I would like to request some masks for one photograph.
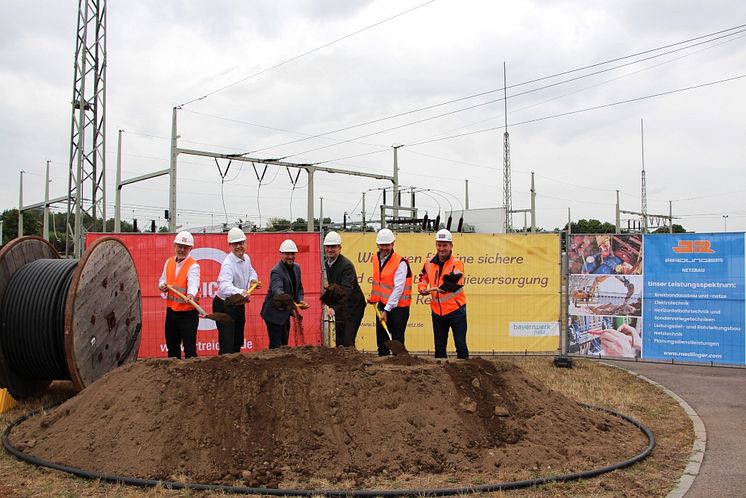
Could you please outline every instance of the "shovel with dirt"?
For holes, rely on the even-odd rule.
[[[395,355],[404,356],[410,356],[410,355],[403,343],[397,340],[394,340],[389,330],[385,320],[383,320],[382,315],[378,307],[377,303],[371,303],[375,311],[378,320],[381,324],[387,335],[390,340],[383,342]]]
[[[225,302],[226,306],[235,307],[241,306],[247,303],[250,295],[257,287],[261,282],[255,281],[248,287],[246,295],[239,293],[226,297]]]
[[[275,294],[271,299],[273,305],[280,309],[291,312],[294,317],[294,333],[295,345],[298,346],[302,345],[304,341],[304,335],[302,322],[303,318],[299,311],[308,308],[307,303],[296,303],[290,294],[287,293]]]
[[[338,284],[329,284],[324,291],[320,298],[321,302],[330,307],[335,307],[341,305],[347,299],[349,292],[346,288]]]
[[[443,282],[437,287],[430,287],[424,290],[428,293],[434,292],[449,293],[455,292],[464,286],[458,283],[462,276],[462,273],[450,273],[443,275]]]
[[[166,283],[166,288],[177,296],[185,301],[197,310],[199,314],[207,318],[226,325],[234,324],[234,320],[227,314],[218,312],[209,314],[191,298],[190,300],[187,296],[175,289],[170,285]]]

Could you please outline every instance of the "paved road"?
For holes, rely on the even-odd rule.
[[[734,497],[746,497],[746,369],[724,368],[617,361],[608,362],[629,369],[655,381],[679,395],[695,410],[706,426],[707,442],[703,461],[699,472],[685,498]]]

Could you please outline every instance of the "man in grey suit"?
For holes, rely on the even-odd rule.
[[[281,259],[271,271],[269,289],[262,307],[261,316],[266,323],[269,340],[269,348],[272,349],[288,345],[291,315],[297,313],[294,302],[298,304],[296,308],[305,309],[309,306],[303,301],[304,295],[300,267],[294,262],[298,251],[296,244],[288,238],[280,246]]]

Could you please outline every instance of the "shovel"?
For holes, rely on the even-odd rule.
[[[175,289],[170,285],[166,284],[167,288],[172,292],[178,297],[184,300],[192,306],[197,310],[199,314],[209,319],[213,320],[222,324],[229,325],[235,322],[228,314],[219,312],[215,313],[209,314],[200,306],[193,300],[188,298],[187,296]]]
[[[297,347],[301,346],[304,341],[304,334],[302,322],[302,317],[299,311],[300,309],[297,303],[294,303],[295,307],[292,312],[294,319],[294,334],[295,346]]]
[[[403,343],[397,340],[394,340],[390,332],[386,323],[383,319],[380,311],[378,308],[377,303],[371,303],[374,308],[377,318],[382,325],[386,333],[390,340],[383,342],[395,355],[406,356],[410,356],[409,352],[408,352]]]
[[[259,283],[258,281],[255,281],[248,287],[246,297],[242,294],[235,294],[230,296],[225,299],[225,305],[235,307],[243,305],[248,302],[248,297],[257,287]]]
[[[327,317],[324,321],[326,324],[322,331],[322,338],[324,346],[331,347],[332,337],[336,338],[336,320],[335,316],[329,316],[328,311],[327,312]]]
[[[280,309],[290,312],[294,318],[294,337],[296,346],[301,346],[304,341],[304,335],[302,323],[303,318],[300,313],[300,310],[308,308],[308,304],[294,302],[293,298],[289,293],[275,294],[271,299],[273,305]]]

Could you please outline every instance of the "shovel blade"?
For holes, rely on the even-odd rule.
[[[383,342],[395,355],[402,356],[410,356],[410,355],[403,343],[397,340],[391,340]]]
[[[237,307],[241,306],[248,302],[248,299],[244,296],[240,294],[235,294],[230,296],[225,299],[225,306]]]
[[[226,313],[216,312],[217,313],[207,314],[206,318],[210,319],[225,325],[229,325],[235,323],[232,317]]]

